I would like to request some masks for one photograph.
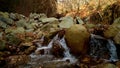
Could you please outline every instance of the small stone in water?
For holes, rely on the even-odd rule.
[[[44,53],[44,49],[42,49],[40,50],[35,52],[35,54],[39,55],[39,54],[43,55]]]

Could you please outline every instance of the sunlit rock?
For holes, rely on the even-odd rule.
[[[53,17],[50,18],[42,18],[39,20],[43,23],[48,23],[57,21],[59,20]]]
[[[60,28],[71,28],[69,27],[73,26],[74,22],[72,17],[68,16],[66,17],[60,18],[60,22],[61,21],[59,25]]]
[[[65,35],[66,41],[68,45],[70,48],[71,52],[78,55],[81,54],[85,54],[87,50],[88,46],[87,45],[90,35],[87,30],[83,25],[73,25],[73,26],[66,30],[66,34]]]

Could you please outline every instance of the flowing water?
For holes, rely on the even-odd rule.
[[[116,48],[112,40],[108,39],[107,47],[108,47],[110,54],[111,58],[110,56],[110,61],[114,61],[112,62],[117,61],[118,61],[118,56],[117,55]]]
[[[45,63],[48,62],[46,63],[51,62],[60,62],[65,61],[65,63],[68,59],[71,64],[72,64],[76,62],[77,60],[71,53],[70,55],[70,51],[66,44],[66,42],[64,38],[64,37],[60,39],[58,36],[58,33],[50,42],[47,46],[41,46],[43,45],[39,43],[35,43],[39,46],[38,47],[35,52],[35,53],[31,53],[33,54],[30,54],[31,60],[28,64],[33,65],[35,64],[40,65],[41,63]],[[62,46],[63,49],[64,47],[64,54],[63,58],[56,58],[52,55],[50,51],[53,45],[53,43],[56,41],[58,41],[56,42]],[[36,51],[37,52],[41,50],[44,50],[44,54],[40,55],[42,54],[36,54]],[[44,36],[39,40],[42,42],[44,41]]]
[[[79,60],[76,58],[71,54],[70,53],[70,49],[68,48],[65,40],[64,38],[65,37],[59,38],[58,33],[50,42],[47,46],[43,46],[42,44],[45,40],[44,41],[44,36],[40,39],[40,43],[36,43],[38,47],[35,51],[34,53],[30,54],[31,60],[27,65],[23,66],[23,68],[42,68],[42,67],[44,68],[61,68],[62,66],[64,67],[62,68],[66,68],[66,67],[63,66],[66,66],[67,65],[71,67],[68,67],[69,68],[75,68],[73,67],[72,67],[70,65],[75,63]],[[108,39],[108,40],[98,35],[91,34],[90,45],[90,49],[89,53],[90,51],[89,55],[94,58],[96,59],[100,58],[98,59],[104,59],[106,61],[111,61],[109,62],[114,61],[112,62],[118,61],[117,53],[116,52],[116,48],[112,40]],[[54,46],[53,43],[55,42],[60,46],[63,48],[64,48],[63,56],[62,58],[58,58],[54,56],[51,52],[52,47]],[[42,51],[40,50],[44,50],[42,54],[37,54],[37,52]],[[69,59],[69,63],[68,61]],[[39,66],[43,66],[41,67]]]
[[[104,59],[108,61],[114,61],[112,62],[118,61],[118,55],[117,57],[116,47],[113,42],[112,40],[108,39],[108,40],[98,35],[91,34],[90,48],[90,55],[95,58],[100,58]]]

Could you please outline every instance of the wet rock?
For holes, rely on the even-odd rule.
[[[64,17],[60,19],[61,23],[60,21],[59,27],[62,28],[70,28],[74,23],[73,18],[69,16],[68,17]]]
[[[64,52],[65,50],[64,49],[58,41],[57,40],[53,42],[53,45],[51,49],[51,53],[56,57],[64,57]]]
[[[15,67],[19,65],[23,65],[27,63],[30,59],[30,57],[26,55],[17,55],[13,56],[9,56],[6,61],[7,63],[6,67],[10,67],[11,68]]]
[[[68,48],[69,46],[72,53],[77,55],[81,54],[85,54],[87,50],[87,45],[90,35],[87,31],[87,29],[82,25],[73,25],[73,26],[66,30],[65,36],[67,44],[68,44]]]

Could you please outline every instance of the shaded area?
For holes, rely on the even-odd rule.
[[[48,16],[54,16],[56,13],[56,0],[0,0],[0,11],[2,11],[6,12],[4,11],[9,12],[15,12],[23,14],[27,16],[32,12],[39,13],[44,13]]]

